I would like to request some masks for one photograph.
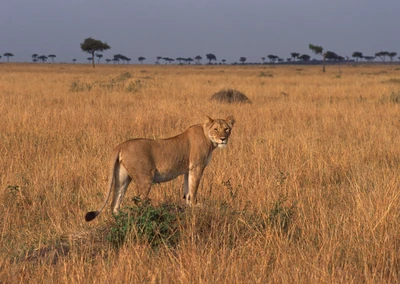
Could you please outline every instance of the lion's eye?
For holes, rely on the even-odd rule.
[[[229,133],[229,128],[226,128],[224,129],[226,133]]]

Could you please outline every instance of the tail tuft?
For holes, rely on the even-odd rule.
[[[90,211],[92,212],[88,212],[85,216],[85,221],[88,222],[89,222],[96,218],[100,213],[99,211]]]

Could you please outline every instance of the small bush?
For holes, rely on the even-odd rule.
[[[115,220],[115,224],[110,229],[107,239],[109,241],[117,248],[124,244],[126,237],[130,234],[138,240],[149,244],[153,249],[165,245],[169,247],[174,247],[177,243],[179,239],[178,221],[182,218],[181,214],[182,210],[178,206],[170,204],[162,204],[161,207],[154,207],[149,202],[139,203],[139,206],[130,207],[123,210],[117,215],[114,216]]]
[[[92,88],[92,84],[84,83],[83,83],[78,80],[71,83],[70,88],[70,92],[79,92],[90,91]]]

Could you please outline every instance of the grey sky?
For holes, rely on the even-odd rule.
[[[112,48],[104,53],[104,58],[111,58],[115,54],[120,53],[132,58],[132,63],[136,63],[139,56],[147,57],[145,63],[154,63],[157,56],[170,57],[194,57],[198,54],[204,58],[206,53],[214,53],[218,60],[225,59],[229,62],[238,61],[241,56],[247,57],[247,62],[260,62],[262,57],[272,53],[286,59],[293,52],[312,54],[308,48],[309,43],[320,45],[343,56],[350,56],[355,51],[361,51],[367,56],[383,50],[400,53],[400,0],[221,0],[42,0],[2,0],[0,12],[0,55],[9,52],[15,54],[11,61],[30,61],[33,53],[44,55],[55,54],[57,62],[70,62],[74,57],[80,62],[85,62],[88,55],[82,52],[79,44],[88,36],[107,42]]]

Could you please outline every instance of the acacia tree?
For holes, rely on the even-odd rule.
[[[165,64],[173,64],[171,63],[175,61],[175,59],[168,57],[164,57],[162,58],[165,62]]]
[[[4,53],[3,56],[7,57],[7,62],[9,62],[9,57],[15,56],[11,53],[7,52],[8,53]]]
[[[115,54],[114,56],[113,54],[113,59],[111,60],[115,63],[113,64],[118,63],[119,63],[120,60],[124,60],[124,55],[120,54]]]
[[[208,54],[206,54],[206,58],[209,60],[209,64],[211,64],[211,61],[216,61],[217,59],[215,55],[210,53]]]
[[[162,59],[162,56],[157,56],[157,60],[156,60],[155,64],[159,64],[159,60]]]
[[[198,65],[202,63],[199,62],[203,59],[202,58],[200,55],[197,55],[197,56],[193,58],[196,60],[196,64]]]
[[[356,58],[356,61],[357,63],[359,58],[361,60],[363,57],[363,53],[361,52],[355,51],[357,52],[353,52],[352,57],[355,58]]]
[[[335,52],[331,51],[327,51],[324,55],[325,58],[329,60],[338,60],[339,58],[339,57]]]
[[[377,57],[380,57],[383,63],[385,62],[385,57],[388,56],[389,56],[389,52],[387,51],[380,51],[382,52],[375,53],[376,58]]]
[[[72,58],[73,63],[74,63],[78,60],[74,58],[73,60]]]
[[[292,58],[293,58],[294,61],[296,61],[296,59],[301,55],[299,53],[293,52],[291,53],[290,53]]]
[[[298,56],[298,58],[306,62],[308,62],[310,60],[310,56],[306,54],[301,54],[303,55]]]
[[[323,48],[322,46],[312,45],[314,44],[309,44],[309,48],[313,53],[317,55],[321,55],[323,58],[323,67],[322,71],[325,72],[325,62],[326,54],[323,54]]]
[[[98,65],[100,62],[100,60],[103,56],[103,54],[99,53],[97,53],[96,56],[98,59]]]
[[[367,62],[371,62],[376,58],[373,56],[365,56],[363,57],[366,61],[367,59]]]
[[[247,59],[246,57],[240,57],[239,61],[243,64],[244,64]]]
[[[182,65],[182,62],[180,61],[185,60],[185,58],[179,57],[175,59],[177,60],[175,61],[178,61],[178,64],[181,65]]]
[[[43,63],[47,61],[47,56],[43,55],[39,56],[36,58],[42,61],[42,63]]]
[[[113,60],[114,62],[118,62],[118,64],[120,60],[125,61],[123,62],[129,63],[129,62],[131,59],[124,55],[120,54],[117,54],[113,56]]]
[[[269,54],[268,56],[267,54],[267,57],[270,61],[270,63],[275,63],[275,62],[279,57],[278,56]]]
[[[38,56],[38,54],[32,54],[32,60],[35,64],[38,60],[37,58]]]
[[[393,60],[393,58],[398,54],[395,52],[389,52],[388,54],[388,58],[389,56],[391,63]]]
[[[146,61],[146,58],[144,57],[138,57],[138,61],[142,64],[145,59]]]
[[[91,54],[93,69],[95,66],[94,60],[95,54],[95,53],[110,49],[110,46],[106,43],[104,43],[99,40],[94,39],[90,37],[88,38],[86,38],[83,43],[80,44],[81,50],[87,53]]]
[[[52,63],[54,63],[54,58],[57,56],[53,54],[48,55],[47,57],[52,59]]]

